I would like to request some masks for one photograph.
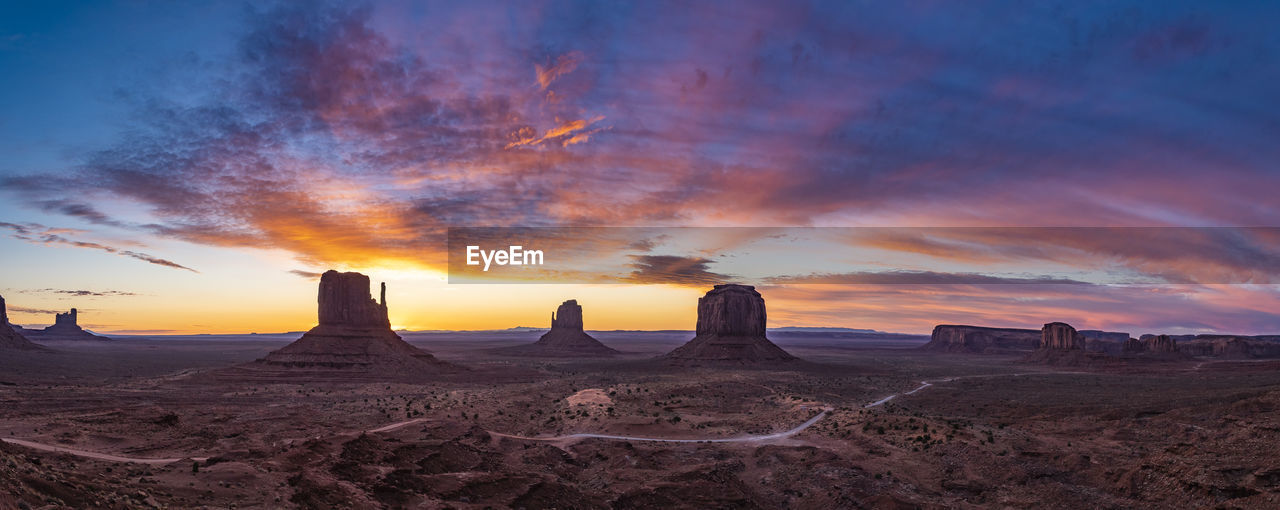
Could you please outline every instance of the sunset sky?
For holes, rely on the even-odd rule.
[[[719,277],[742,276],[742,262],[766,235],[737,240],[697,233],[688,244],[644,238],[607,246],[634,269],[632,283],[448,284],[446,230],[450,227],[984,227],[928,231],[889,229],[849,249],[807,240],[784,244],[759,276],[772,326],[839,326],[926,334],[938,322],[1023,327],[1064,320],[1079,328],[1145,332],[1280,333],[1280,238],[1274,230],[1207,230],[1162,237],[1165,227],[1280,227],[1280,35],[1276,2],[549,2],[232,3],[141,2],[0,5],[0,289],[14,324],[49,324],[53,312],[78,307],[83,326],[106,333],[236,333],[304,330],[314,324],[317,274],[327,269],[358,270],[387,283],[392,324],[408,329],[488,329],[547,325],[549,312],[570,297],[583,304],[587,329],[692,329],[697,298]],[[1001,227],[1160,227],[1083,236],[1050,228],[1007,230]],[[1081,273],[1142,275],[1143,285],[1077,279]]]

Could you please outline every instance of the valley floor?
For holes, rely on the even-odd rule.
[[[1276,508],[1280,502],[1280,362],[1189,361],[1141,370],[1089,371],[1024,364],[1017,357],[936,354],[847,339],[779,343],[808,362],[779,369],[663,368],[648,360],[687,339],[678,334],[605,337],[604,342],[630,354],[613,360],[526,359],[495,356],[491,350],[529,339],[478,334],[407,337],[445,360],[477,368],[472,374],[421,383],[230,380],[211,376],[223,368],[255,359],[291,339],[268,337],[141,339],[51,345],[58,352],[7,354],[0,361],[0,439],[0,481],[0,508],[279,507],[328,508],[916,508]]]

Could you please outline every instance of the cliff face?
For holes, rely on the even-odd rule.
[[[751,286],[731,285],[717,285],[703,297],[699,299],[696,335],[743,336],[758,336],[763,338],[765,334],[766,315],[763,297]]]
[[[1156,353],[1177,353],[1178,349],[1176,341],[1168,335],[1162,334],[1149,339],[1143,343],[1146,351]]]
[[[421,374],[459,368],[438,360],[431,355],[405,342],[390,329],[385,300],[385,283],[382,287],[382,303],[375,302],[370,295],[368,276],[355,272],[342,273],[331,270],[323,274],[319,285],[318,300],[318,324],[296,341],[267,355],[256,363],[272,367],[338,369],[375,373],[380,377]]]
[[[768,340],[765,335],[766,321],[764,298],[751,286],[727,284],[717,285],[703,297],[699,299],[696,335],[691,341],[665,355],[663,359],[672,364],[691,366],[703,364],[755,364],[793,361],[797,359]]]
[[[1022,361],[1061,366],[1103,366],[1117,359],[1104,352],[1094,352],[1086,350],[1086,342],[1083,336],[1070,325],[1060,322],[1052,322],[1044,325],[1041,330],[1041,336],[1038,349],[1026,356]]]
[[[930,342],[920,348],[924,350],[952,352],[995,353],[1018,351],[1029,351],[1036,348],[1040,340],[1040,332],[1036,330],[1003,328],[994,328],[959,325],[938,325],[933,330]]]
[[[7,314],[7,310],[4,299],[0,295],[0,329],[0,350],[25,350],[36,351],[45,350],[45,348],[30,341],[22,335],[15,331],[8,322]]]
[[[1182,340],[1177,346],[1179,351],[1194,356],[1203,356],[1233,359],[1275,358],[1280,358],[1280,342],[1273,340],[1269,337],[1256,337],[1221,335],[1199,335],[1190,339]],[[1144,339],[1150,338],[1144,334]]]
[[[330,269],[322,275],[318,295],[318,310],[319,324],[346,327],[390,327],[385,300],[385,284],[382,285],[382,303],[374,301],[370,294],[370,279],[365,275],[354,272],[341,273]]]
[[[1072,326],[1060,322],[1046,323],[1041,331],[1040,349],[1063,350],[1084,350],[1085,347],[1083,338]]]
[[[576,300],[567,300],[560,305],[552,316],[551,329],[566,329],[576,331],[583,331],[583,320],[582,307],[578,304]]]
[[[1123,352],[1127,354],[1136,354],[1146,352],[1146,344],[1141,340],[1134,338],[1130,338],[1124,342]]]

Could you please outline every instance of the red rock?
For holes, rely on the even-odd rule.
[[[766,339],[766,315],[764,299],[752,286],[728,284],[716,286],[703,297],[699,299],[696,335],[691,341],[667,354],[662,358],[671,363],[683,365],[697,365],[707,363],[752,364],[796,361],[796,358]]]
[[[1125,341],[1122,352],[1128,354],[1134,354],[1146,352],[1147,346],[1145,342],[1135,338],[1130,338]]]
[[[1082,336],[1071,326],[1065,323],[1056,322],[1046,324],[1042,327],[1041,334],[1040,349],[1062,350],[1084,350],[1084,341]]]
[[[1176,341],[1168,335],[1161,335],[1149,338],[1144,343],[1144,347],[1147,352],[1162,353],[1177,353],[1178,349]]]
[[[567,300],[558,307],[557,311],[552,313],[550,330],[533,343],[499,350],[503,353],[515,355],[561,357],[586,357],[609,356],[620,354],[620,352],[605,345],[585,332],[583,328],[583,310],[576,300]]]
[[[922,350],[953,352],[996,353],[1033,350],[1039,345],[1041,332],[1037,330],[1023,329],[999,328],[959,325],[937,325],[933,330],[930,342],[921,347]]]
[[[567,329],[581,331],[583,330],[583,320],[582,307],[574,300],[567,300],[558,307],[556,312],[552,313],[551,329]]]
[[[354,272],[342,273],[331,270],[322,275],[318,295],[318,324],[296,341],[263,357],[257,364],[280,367],[345,369],[377,373],[379,375],[418,374],[451,370],[459,367],[437,360],[434,356],[408,344],[390,328],[385,301],[385,283],[382,287],[382,303],[375,302],[370,295],[368,276]]]
[[[349,327],[390,327],[385,300],[385,282],[382,286],[382,303],[375,302],[370,295],[370,279],[365,275],[354,272],[341,273],[331,269],[322,275],[318,295],[318,313],[320,325],[339,325]]]

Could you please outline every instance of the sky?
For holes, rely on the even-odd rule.
[[[841,326],[924,333],[940,322],[1032,328],[1051,321],[1133,333],[1280,333],[1279,242],[1273,230],[1212,230],[1188,237],[1079,236],[1044,227],[1146,227],[1144,234],[1172,227],[1274,227],[1280,217],[1280,106],[1272,92],[1280,77],[1280,6],[1272,2],[562,2],[188,3],[134,2],[7,2],[0,10],[0,285],[14,324],[48,324],[54,311],[78,307],[82,325],[106,333],[232,333],[304,330],[314,324],[316,275],[330,268],[361,271],[387,284],[392,323],[408,329],[487,329],[545,325],[550,311],[564,299],[579,299],[589,329],[692,329],[697,299],[711,284],[741,276],[732,262],[754,239],[697,243],[611,243],[600,249],[624,258],[636,276],[626,284],[563,283],[449,284],[447,230],[452,227],[892,227],[848,252],[823,243],[796,242],[759,281],[774,326]],[[1150,276],[1165,284],[1059,283],[1044,279],[1100,269]]]

